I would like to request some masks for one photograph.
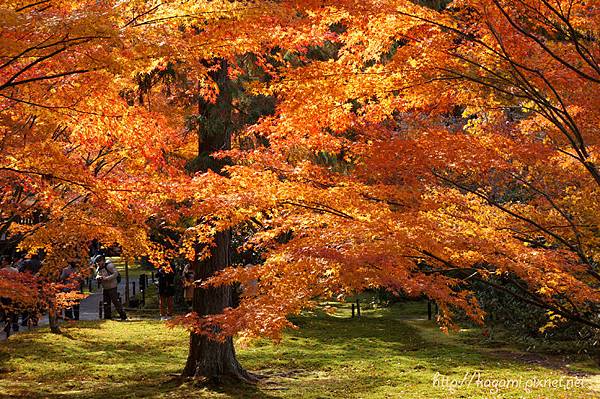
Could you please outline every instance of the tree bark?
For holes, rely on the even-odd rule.
[[[223,343],[211,339],[204,335],[192,333],[190,337],[190,348],[186,365],[183,372],[183,376],[202,378],[215,383],[222,383],[224,377],[236,380],[254,381],[253,376],[246,372],[237,361],[232,338],[228,337]],[[227,307],[232,306],[233,295],[231,286],[222,286],[209,288],[195,289],[193,303],[193,308],[200,316],[220,313]],[[196,279],[204,280],[230,264],[229,248],[230,244],[230,231],[218,233],[215,238],[216,245],[211,251],[211,256],[206,260],[194,262],[194,269],[196,273]]]
[[[52,333],[59,334],[61,333],[60,326],[59,328],[58,313],[59,311],[57,307],[53,304],[52,303],[48,310],[48,316],[50,329]]]
[[[224,163],[215,160],[209,156],[214,152],[231,148],[231,133],[233,129],[232,112],[232,83],[228,76],[228,66],[226,60],[220,60],[220,70],[211,73],[211,77],[219,85],[219,94],[215,103],[210,103],[199,98],[198,160],[194,171],[203,171],[211,169],[219,173]],[[232,338],[228,337],[224,342],[215,341],[202,334],[191,333],[188,358],[183,372],[183,376],[201,379],[214,383],[222,383],[226,379],[248,381],[255,381],[254,377],[243,369],[237,360]],[[216,233],[215,246],[211,248],[211,256],[207,259],[193,262],[196,280],[206,280],[217,272],[230,265],[230,255],[231,235],[229,231]],[[228,286],[206,288],[195,288],[192,309],[200,316],[222,313],[225,308],[233,305],[232,287]]]

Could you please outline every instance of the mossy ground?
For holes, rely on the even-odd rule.
[[[349,318],[349,308],[346,304],[334,316],[316,312],[293,319],[301,328],[287,332],[279,345],[261,339],[238,351],[240,362],[250,370],[265,377],[257,386],[241,385],[221,389],[195,386],[176,377],[184,365],[187,353],[188,334],[184,330],[166,328],[158,320],[81,322],[63,325],[63,335],[54,335],[44,328],[16,335],[0,345],[0,398],[120,398],[143,397],[186,398],[192,397],[211,398],[506,398],[585,398],[600,397],[600,375],[594,373],[596,365],[593,360],[585,357],[558,358],[524,353],[505,342],[490,342],[476,329],[445,335],[431,322],[426,320],[425,304],[419,303],[388,308],[363,310],[363,318]],[[527,380],[560,380],[564,383],[578,381],[584,387],[526,387]],[[521,386],[496,389],[480,386],[509,380],[521,382]],[[450,384],[451,380],[462,381],[465,375],[474,376],[470,384]]]

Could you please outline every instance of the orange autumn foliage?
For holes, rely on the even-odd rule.
[[[24,248],[44,247],[58,257],[64,244],[98,238],[122,243],[130,254],[153,253],[160,260],[162,256],[148,238],[146,219],[157,215],[175,224],[182,214],[202,222],[185,230],[181,251],[193,259],[198,242],[210,244],[214,233],[249,223],[256,227],[247,245],[264,253],[264,264],[227,269],[204,285],[237,282],[257,288],[246,292],[239,307],[189,324],[218,323],[223,333],[275,336],[290,322],[285,317],[313,305],[318,298],[342,297],[374,286],[433,299],[440,305],[442,326],[450,326],[457,310],[482,323],[485,316],[471,291],[471,281],[494,284],[493,276],[504,278],[525,302],[597,328],[600,201],[598,162],[600,99],[596,93],[600,80],[598,36],[599,2],[456,0],[439,12],[405,0],[241,2],[84,2],[52,1],[52,7],[19,1],[5,2],[1,14],[6,26],[0,40],[8,55],[0,59],[1,156],[2,217],[12,234],[25,233]],[[196,143],[182,126],[196,95],[215,101],[218,88],[210,79],[211,64],[199,60],[229,59],[231,79],[246,73],[239,57],[254,54],[254,66],[267,76],[247,84],[244,92],[275,97],[276,111],[234,135],[235,148],[222,154],[235,161],[224,176],[211,172],[190,176],[181,169]],[[127,100],[135,77],[172,64],[183,78],[171,92],[163,81],[144,93],[144,102]],[[47,216],[47,222],[33,228],[19,224],[14,217],[40,208]]]
[[[546,309],[562,318],[598,328],[597,312],[600,295],[598,215],[600,184],[598,168],[600,101],[597,91],[599,81],[598,2],[494,1],[456,1],[440,12],[406,2],[331,2],[312,9],[310,2],[298,5],[298,14],[317,15],[323,9],[341,29],[332,29],[328,37],[338,48],[325,59],[310,58],[307,48],[294,50],[301,61],[283,63],[266,84],[254,83],[252,91],[277,96],[277,111],[239,134],[238,141],[255,143],[226,152],[237,164],[229,168],[227,178],[212,173],[202,177],[199,211],[213,216],[213,230],[232,228],[244,222],[260,222],[249,244],[264,252],[265,262],[255,266],[230,268],[205,284],[225,284],[235,281],[258,287],[243,297],[241,305],[206,321],[206,325],[219,324],[226,335],[240,333],[275,336],[290,322],[284,316],[297,313],[320,298],[341,297],[369,288],[384,287],[413,296],[425,295],[441,305],[440,323],[449,327],[457,309],[479,323],[485,317],[469,287],[473,280],[513,294],[528,305]]]

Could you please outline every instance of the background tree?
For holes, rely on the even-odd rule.
[[[198,102],[198,146],[197,171],[213,170],[217,173],[221,171],[221,161],[210,158],[212,153],[219,151],[231,149],[231,136],[233,128],[232,83],[228,73],[227,60],[216,60],[216,70],[209,75],[217,85],[218,94],[213,103],[201,98]],[[190,338],[190,349],[186,365],[183,372],[184,376],[214,379],[218,381],[225,376],[243,380],[253,380],[253,377],[244,370],[236,359],[231,335],[221,342],[212,339],[201,332],[192,331]],[[196,280],[206,280],[231,264],[231,234],[228,230],[215,232],[213,245],[206,249],[197,248],[195,258],[192,263]],[[231,285],[195,289],[192,309],[199,318],[222,313],[224,309],[233,306],[233,294]],[[200,256],[207,250],[203,260]]]

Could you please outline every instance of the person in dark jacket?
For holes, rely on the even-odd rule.
[[[25,260],[22,264],[22,268],[21,271],[24,272],[28,272],[34,275],[38,274],[42,266],[42,263],[41,258],[39,254],[33,254],[30,258]]]
[[[195,287],[195,274],[193,268],[190,264],[186,264],[185,268],[184,268],[182,277],[184,290],[184,298],[187,305],[190,310],[193,304],[194,293]]]
[[[65,291],[81,291],[82,287],[83,281],[79,273],[78,263],[76,259],[72,259],[68,261],[68,266],[63,269],[60,276],[60,280],[63,284],[67,284],[72,287],[65,288]],[[79,303],[75,303],[72,307],[65,309],[65,318],[73,320],[79,320],[80,311],[80,307]]]
[[[173,313],[173,302],[175,291],[174,279],[175,275],[172,269],[161,267],[157,273],[158,279],[158,283],[159,299],[161,320],[167,320],[171,318]]]
[[[7,339],[10,334],[11,326],[13,331],[17,332],[19,331],[18,316],[18,312],[14,308],[15,305],[11,299],[12,298],[0,298],[0,310],[2,310],[2,318],[4,321],[4,329]],[[0,270],[9,275],[18,273],[18,269],[13,266],[10,258],[6,256],[2,256],[0,259]]]
[[[42,260],[43,251],[39,251],[28,258],[20,259],[17,263],[20,272],[25,273],[29,273],[34,276],[37,276],[39,272],[43,265]],[[22,314],[22,321],[21,325],[25,327],[29,325],[36,326],[38,325],[39,309],[31,309],[25,310]]]

